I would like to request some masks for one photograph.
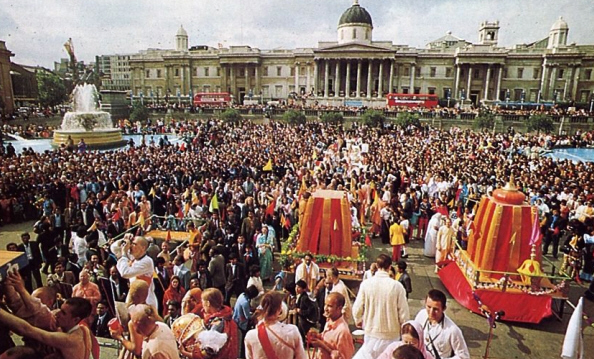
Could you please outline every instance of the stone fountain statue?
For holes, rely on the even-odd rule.
[[[86,148],[93,149],[122,147],[126,142],[122,139],[121,131],[118,128],[114,127],[109,113],[98,109],[99,105],[99,98],[96,87],[91,84],[76,85],[72,93],[72,110],[66,113],[61,125],[61,129],[54,132],[54,137],[52,145],[57,146],[68,143],[71,140],[75,146],[82,139],[86,144]]]

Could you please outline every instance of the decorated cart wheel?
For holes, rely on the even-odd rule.
[[[192,313],[189,313],[181,316],[173,322],[171,329],[178,344],[185,347],[188,351],[192,352],[200,343],[197,336],[205,329],[202,318]]]

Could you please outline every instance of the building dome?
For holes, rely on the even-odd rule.
[[[180,26],[179,30],[177,32],[176,36],[183,36],[187,37],[188,35],[186,31],[183,27],[184,26]]]
[[[560,30],[568,30],[568,26],[566,22],[563,18],[564,17],[559,17],[559,19],[555,22],[551,28],[551,31]]]
[[[367,10],[359,5],[358,0],[355,0],[354,4],[344,12],[340,18],[338,26],[357,23],[360,24],[366,24],[372,27],[372,20],[371,16],[367,11]]]

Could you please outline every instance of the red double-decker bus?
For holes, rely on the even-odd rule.
[[[387,103],[386,101],[387,107],[427,107],[425,108],[437,107],[438,103],[438,96],[433,94],[403,94],[391,93],[386,96]]]
[[[226,106],[230,105],[231,101],[231,97],[229,93],[225,92],[213,92],[209,93],[196,93],[193,100],[194,106]]]

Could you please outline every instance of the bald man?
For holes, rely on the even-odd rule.
[[[128,240],[124,240],[124,244],[122,248],[121,255],[118,259],[117,264],[117,268],[121,276],[130,280],[131,283],[137,280],[141,280],[146,281],[149,285],[149,292],[146,299],[146,303],[155,307],[159,306],[154,291],[153,277],[154,269],[154,264],[152,259],[147,254],[149,243],[143,236],[135,236],[132,241]],[[126,299],[129,301],[130,297]]]
[[[134,307],[131,311],[131,322],[134,330],[144,338],[142,350],[142,358],[177,359],[179,359],[179,355],[176,341],[172,331],[166,324],[160,321],[154,307],[142,304]]]

